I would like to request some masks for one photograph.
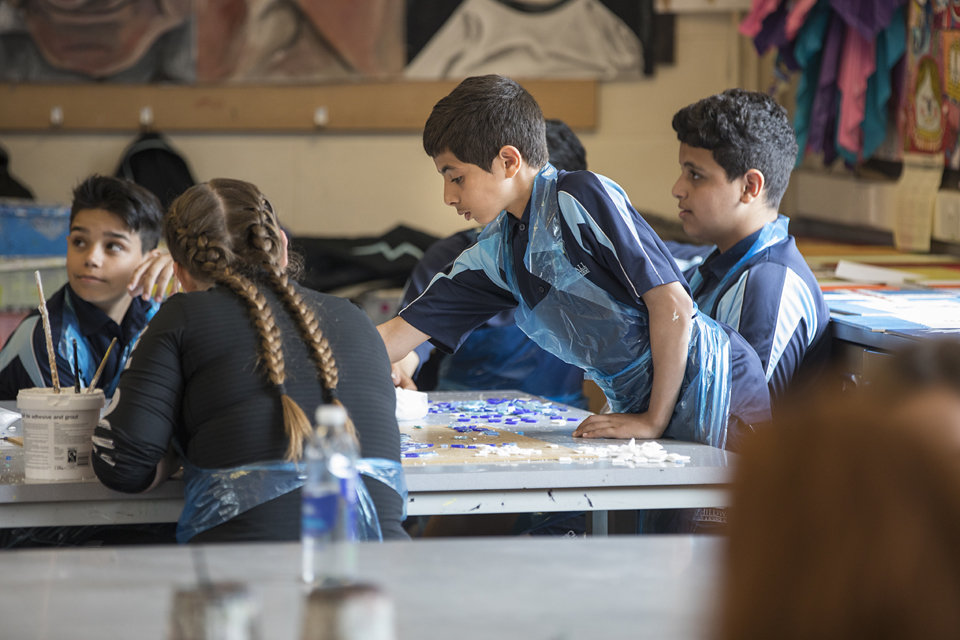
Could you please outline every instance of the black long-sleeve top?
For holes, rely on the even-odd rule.
[[[209,291],[175,295],[162,305],[131,355],[108,415],[95,432],[98,442],[112,442],[113,448],[98,446],[92,462],[100,482],[113,489],[131,493],[144,491],[155,478],[155,468],[175,437],[193,465],[206,469],[235,467],[251,463],[284,459],[288,443],[284,430],[280,395],[257,365],[256,348],[259,335],[250,320],[244,302],[228,287],[215,287]],[[339,369],[338,395],[357,427],[361,457],[378,457],[399,461],[399,432],[395,416],[395,397],[387,354],[379,334],[363,312],[344,299],[298,288],[305,301],[314,311],[331,346]],[[300,534],[300,490],[260,505],[192,538],[196,542],[228,541],[297,540]],[[322,402],[322,387],[315,367],[291,317],[268,286],[260,286],[282,331],[287,391],[311,419],[316,406]],[[396,491],[362,475],[376,506],[385,539],[407,538],[400,525],[402,502]]]

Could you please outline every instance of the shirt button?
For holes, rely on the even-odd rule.
[[[544,293],[545,292],[545,288],[543,286],[539,286],[538,288],[540,293]]]
[[[520,224],[519,225],[519,230],[523,231],[526,229],[526,225],[522,223]]]

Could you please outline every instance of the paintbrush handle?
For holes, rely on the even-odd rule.
[[[117,338],[113,338],[105,353],[91,382],[88,386],[87,390],[88,394],[93,392],[102,373],[110,353],[117,341]]]
[[[53,388],[55,393],[60,393],[60,388],[56,358],[56,353],[53,346],[48,310],[47,309],[39,270],[34,272],[40,301],[38,308],[40,311],[46,344]]]

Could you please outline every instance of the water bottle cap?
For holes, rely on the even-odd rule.
[[[316,424],[329,427],[341,427],[346,424],[347,416],[346,412],[343,406],[336,404],[323,404],[317,407],[315,416]]]

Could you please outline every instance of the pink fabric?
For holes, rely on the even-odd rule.
[[[793,41],[796,37],[797,33],[804,23],[809,12],[818,0],[795,0],[794,4],[788,14],[785,25],[786,36],[789,41]]]
[[[841,93],[840,116],[837,137],[839,146],[859,156],[862,152],[863,139],[861,125],[865,117],[867,82],[876,69],[876,48],[875,41],[864,38],[856,28],[847,25],[838,80],[838,86]]]
[[[777,9],[783,0],[752,0],[752,4],[750,12],[740,25],[739,29],[741,34],[748,37],[753,38],[761,31],[763,20]]]

